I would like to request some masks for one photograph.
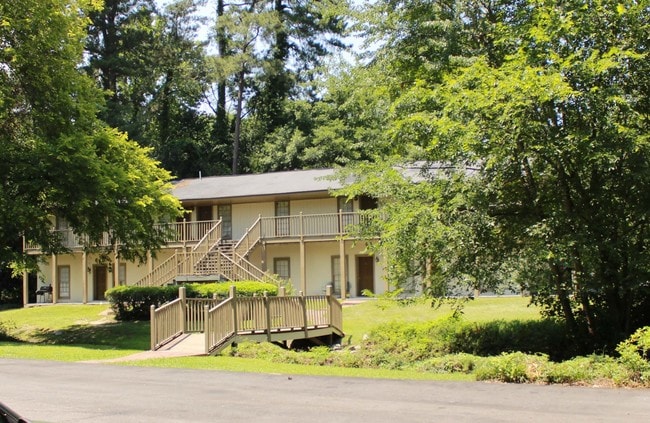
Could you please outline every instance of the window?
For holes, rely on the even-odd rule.
[[[197,210],[197,221],[209,221],[213,220],[212,210],[212,206],[198,206],[196,210]]]
[[[378,207],[378,202],[377,198],[368,196],[367,195],[363,195],[359,197],[359,206],[360,210],[368,210],[377,209]]]
[[[331,257],[331,280],[333,284],[333,288],[335,293],[340,293],[341,280],[340,275],[340,256],[336,255]],[[349,263],[347,255],[345,258],[345,267],[346,275],[349,271],[349,267],[348,265]],[[349,277],[346,277],[348,284],[346,287],[349,291]]]
[[[354,218],[355,216],[353,212],[354,211],[353,202],[352,200],[348,201],[346,197],[337,197],[337,212],[342,212],[341,220],[339,226],[339,232],[344,232],[348,225],[354,224]]]
[[[232,206],[229,204],[224,204],[222,205],[218,205],[218,216],[222,221],[221,225],[222,229],[222,239],[227,240],[232,239]]]
[[[70,266],[64,265],[66,266],[57,266],[58,292],[58,297],[62,299],[70,299]]]
[[[67,221],[65,219],[58,217],[56,217],[56,229],[59,230],[65,230],[69,229],[69,225]]]
[[[290,221],[288,216],[290,215],[290,205],[289,201],[278,201],[275,203],[276,229],[276,236],[286,236],[290,235]]]
[[[126,263],[119,263],[118,270],[118,285],[126,285]]]
[[[281,279],[288,280],[290,279],[290,258],[286,257],[281,258],[274,258],[274,273],[278,275]]]

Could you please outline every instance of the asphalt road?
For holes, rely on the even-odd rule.
[[[367,379],[234,373],[217,371],[124,367],[105,364],[69,363],[0,359],[0,401],[29,419],[50,422],[241,422],[245,421],[268,422],[504,422],[650,422],[650,390],[589,388],[486,383],[403,381]]]

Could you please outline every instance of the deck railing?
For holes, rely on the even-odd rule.
[[[179,298],[164,305],[156,309],[153,304],[150,311],[151,319],[150,331],[151,329],[151,350],[155,350],[179,336],[183,334],[184,330],[184,312],[183,297]]]
[[[158,308],[152,305],[150,310],[151,316],[151,349],[155,350],[168,343],[184,333],[204,332],[204,321],[205,315],[204,310],[206,306],[212,308],[218,305],[223,300],[215,298],[210,299],[202,298],[186,298],[186,291],[184,287],[179,287],[179,298],[168,303]]]
[[[360,221],[358,212],[342,212],[341,213],[323,214],[302,214],[290,216],[262,217],[260,220],[260,239],[291,238],[333,236],[339,236],[348,232],[351,225],[358,224]]]
[[[264,338],[269,341],[280,339],[308,338],[317,330],[321,330],[342,335],[342,306],[333,296],[329,286],[326,295],[320,296],[290,296],[241,298],[236,296],[235,288],[231,287],[230,298],[212,309],[205,308],[205,354],[213,354],[218,352],[237,337],[255,336],[259,339]],[[299,336],[293,335],[300,332]]]
[[[211,221],[203,221],[189,222],[187,221],[157,224],[153,227],[165,235],[165,241],[169,244],[175,244],[196,243],[200,241],[213,230],[219,221],[209,220]],[[63,247],[70,249],[78,249],[88,245],[88,237],[76,234],[72,228],[65,229],[56,229],[52,231],[60,238]],[[102,238],[96,246],[101,247],[112,247],[112,240],[110,234],[105,233]],[[40,250],[40,245],[25,239],[24,245],[25,251],[35,251]]]

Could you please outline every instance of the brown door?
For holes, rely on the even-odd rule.
[[[97,265],[93,267],[94,293],[94,300],[99,301],[105,301],[105,292],[107,288],[107,266],[97,266]]]
[[[374,258],[371,256],[357,256],[357,296],[361,296],[363,290],[369,290],[374,292]]]

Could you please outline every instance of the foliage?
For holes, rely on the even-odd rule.
[[[152,305],[159,307],[163,304],[178,298],[179,286],[174,285],[146,287],[140,286],[120,286],[109,289],[106,293],[106,297],[110,303],[116,319],[122,321],[143,320],[150,320],[150,309]],[[185,285],[187,298],[211,298],[215,295],[219,298],[228,298],[230,286],[235,286],[238,296],[261,296],[265,293],[272,296],[277,295],[278,287],[273,284],[254,281],[238,281],[230,283],[198,283]]]
[[[478,366],[475,373],[477,380],[496,380],[508,383],[518,383],[537,382],[544,373],[547,362],[546,356],[530,355],[520,352],[514,352],[512,353],[505,353],[498,357],[483,361],[482,365]]]
[[[178,298],[178,286],[168,285],[170,286],[156,287],[124,286],[115,287],[106,291],[106,297],[109,302],[117,320],[127,321],[130,320],[150,320],[150,306],[160,307],[163,304]]]
[[[87,12],[92,9],[93,2],[52,0],[43,1],[20,0],[11,4],[0,2],[0,149],[4,152],[0,167],[0,263],[22,262],[24,258],[16,246],[22,234],[29,241],[41,245],[45,253],[62,251],[61,240],[56,232],[52,232],[52,215],[65,220],[75,229],[76,234],[89,250],[94,249],[107,233],[121,256],[128,259],[145,257],[145,251],[157,248],[165,238],[154,227],[153,223],[175,217],[179,212],[179,202],[170,195],[169,173],[160,168],[149,154],[116,130],[107,127],[96,118],[103,102],[101,91],[95,88],[91,79],[80,72],[78,65],[82,62]]]
[[[620,361],[631,371],[635,378],[644,383],[650,382],[650,327],[646,326],[639,329],[628,338],[617,346],[616,350],[620,356]]]
[[[234,282],[202,283],[186,284],[187,292],[187,297],[193,297],[212,298],[214,294],[219,298],[227,298],[229,295],[230,287],[234,286],[236,290],[236,295],[245,297],[262,296],[266,293],[270,296],[276,296],[278,292],[278,288],[275,284],[255,281],[238,281]]]
[[[387,256],[389,277],[396,285],[414,281],[404,276],[415,273],[430,295],[447,295],[447,286],[488,287],[504,282],[519,285],[533,293],[535,302],[545,308],[547,315],[561,317],[576,340],[588,339],[595,348],[610,349],[640,326],[650,323],[647,212],[649,206],[650,152],[648,145],[648,2],[598,0],[585,7],[584,2],[514,1],[477,2],[469,0],[432,6],[425,2],[385,1],[369,8],[376,18],[369,31],[389,38],[376,54],[374,65],[390,74],[386,88],[391,94],[390,136],[402,163],[408,159],[426,161],[417,184],[411,183],[390,165],[360,167],[358,183],[341,193],[350,196],[373,195],[387,204],[368,229],[388,235],[375,248]]]

